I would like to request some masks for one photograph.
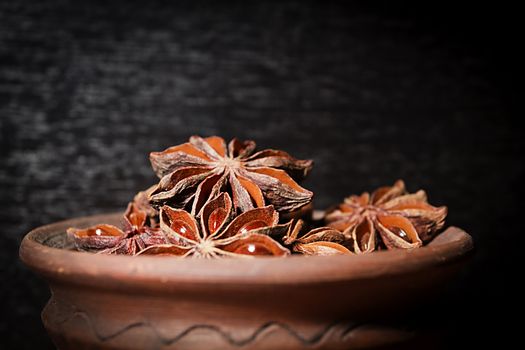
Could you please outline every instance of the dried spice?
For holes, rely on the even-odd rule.
[[[226,191],[232,195],[234,209],[238,214],[255,208],[273,205],[276,210],[283,213],[293,212],[311,203],[313,193],[301,187],[296,181],[302,180],[312,168],[312,160],[297,160],[284,151],[268,149],[254,153],[256,145],[254,141],[241,141],[234,138],[227,146],[223,138],[215,136],[206,138],[194,136],[187,143],[169,148],[161,152],[151,152],[150,159],[153,169],[161,179],[157,187],[150,196],[151,202],[160,207],[165,204],[178,208],[188,208],[191,204],[191,214],[199,215],[202,207],[221,192]]]
[[[138,192],[135,196],[133,200],[134,209],[143,212],[146,214],[146,221],[145,225],[153,228],[158,226],[159,222],[158,221],[158,217],[159,213],[150,203],[149,197],[152,194],[156,187],[156,184],[143,191]]]
[[[332,228],[328,227],[320,227],[312,230],[303,235],[299,235],[303,227],[303,220],[297,220],[291,225],[287,234],[283,238],[284,246],[290,246],[292,251],[306,255],[319,255],[323,256],[327,255],[352,254],[352,252],[343,245],[348,241],[343,233]]]
[[[124,254],[133,255],[149,246],[161,244],[176,243],[176,241],[168,237],[157,227],[151,227],[146,225],[148,218],[147,212],[140,210],[138,206],[130,202],[124,215],[123,225],[123,229],[107,224],[101,224],[84,229],[70,228],[67,231],[68,236],[72,239],[75,245],[78,250],[97,251],[101,253],[116,254]]]
[[[223,138],[215,136],[204,138],[193,136],[189,142],[150,154],[150,160],[155,173],[161,178],[159,183],[137,194],[126,210],[122,228],[106,224],[101,224],[85,229],[69,228],[68,233],[78,250],[115,254],[139,255],[144,254],[202,257],[243,256],[285,256],[291,252],[306,255],[324,255],[366,253],[381,249],[407,249],[419,247],[431,240],[443,226],[447,211],[447,207],[434,207],[428,203],[425,192],[407,193],[403,181],[399,180],[393,186],[381,187],[371,194],[366,192],[359,196],[353,195],[324,216],[325,225],[306,232],[303,220],[292,220],[285,224],[279,224],[279,219],[310,215],[313,194],[298,184],[312,168],[312,161],[295,159],[285,152],[271,149],[255,152],[255,142],[232,139],[227,146]],[[314,225],[321,226],[318,219]]]
[[[411,194],[407,192],[403,181],[399,180],[392,187],[381,187],[371,194],[366,192],[359,196],[353,195],[349,197],[336,209],[328,213],[325,219],[329,227],[341,231],[349,238],[353,239],[353,248],[356,253],[366,253],[371,252],[383,245],[389,249],[401,248],[406,249],[418,247],[430,240],[438,230],[443,227],[447,211],[446,207],[435,207],[427,203],[426,193],[422,190]]]
[[[253,209],[234,217],[232,201],[227,193],[222,193],[218,196],[204,205],[200,219],[184,210],[163,206],[160,212],[160,226],[165,235],[171,237],[180,243],[176,244],[162,244],[151,246],[140,252],[140,254],[173,255],[185,257],[189,256],[207,258],[227,256],[281,256],[288,255],[289,251],[274,240],[269,235],[288,229],[288,225],[278,225],[279,216],[272,206]]]

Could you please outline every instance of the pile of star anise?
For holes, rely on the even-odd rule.
[[[407,193],[403,181],[398,181],[392,186],[379,188],[371,194],[351,195],[335,208],[327,211],[323,217],[324,226],[316,228],[311,219],[311,205],[313,193],[297,184],[312,170],[312,160],[297,160],[285,152],[271,149],[255,152],[255,142],[233,139],[227,146],[223,139],[217,136],[205,138],[194,136],[187,143],[149,154],[153,169],[160,179],[159,183],[137,194],[126,210],[121,227],[103,224],[85,229],[69,228],[68,234],[78,250],[115,254],[142,255],[164,255],[188,257],[257,256],[263,255],[284,256],[292,252],[307,255],[360,254],[382,249],[410,249],[420,247],[431,239],[443,226],[447,211],[446,207],[435,207],[428,204],[425,192]]]

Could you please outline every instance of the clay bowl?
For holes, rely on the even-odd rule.
[[[380,321],[398,313],[398,305],[419,305],[422,295],[427,300],[455,275],[473,248],[472,238],[459,228],[450,227],[425,247],[410,251],[387,251],[361,256],[306,257],[205,260],[182,259],[173,257],[98,255],[70,250],[66,243],[65,230],[69,227],[85,227],[99,222],[118,223],[121,213],[69,220],[38,228],[28,233],[21,244],[20,256],[24,263],[48,281],[53,295],[42,312],[43,324],[59,349],[105,348],[110,349],[250,349],[367,348],[404,341],[411,337],[412,333],[377,325]]]

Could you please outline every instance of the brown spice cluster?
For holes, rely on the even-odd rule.
[[[393,186],[380,188],[371,194],[366,192],[359,196],[351,195],[340,205],[326,213],[324,227],[316,227],[296,217],[310,213],[313,193],[298,184],[312,169],[312,160],[298,160],[283,151],[269,149],[255,152],[255,142],[234,139],[227,144],[222,138],[216,136],[205,138],[194,136],[187,143],[149,154],[154,172],[160,177],[159,183],[137,194],[126,210],[121,227],[104,224],[82,229],[70,228],[68,234],[78,250],[112,254],[145,255],[163,255],[201,258],[267,256],[285,256],[293,253],[309,255],[360,254],[382,249],[410,249],[419,247],[431,240],[443,226],[447,211],[446,207],[435,207],[428,204],[425,192],[408,193],[403,182],[399,180]]]

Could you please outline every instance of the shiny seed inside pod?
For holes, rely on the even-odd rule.
[[[268,226],[267,223],[261,220],[254,220],[244,225],[239,231],[240,234],[244,234],[252,230]]]
[[[90,228],[84,231],[79,231],[78,236],[120,236],[121,232],[117,230],[113,229],[108,229],[97,227],[95,228]]]
[[[262,244],[258,243],[247,243],[237,248],[233,253],[241,254],[246,255],[273,255],[271,251]]]
[[[368,223],[365,219],[359,226],[357,226],[355,234],[356,236],[357,243],[358,243],[361,250],[365,251],[369,249],[369,241],[371,237],[370,227],[369,227]]]
[[[129,216],[129,220],[132,225],[134,228],[138,227],[141,222],[143,218],[143,216],[136,213],[131,213]]]
[[[193,240],[197,238],[194,236],[194,232],[193,232],[188,224],[181,220],[176,220],[171,223],[170,228],[178,234],[186,238]]]
[[[212,234],[216,232],[227,217],[227,211],[223,208],[216,208],[210,215],[208,219],[208,226],[210,234]]]
[[[399,227],[395,227],[389,227],[389,230],[393,233],[407,242],[409,242],[410,244],[411,241],[406,232],[406,231]]]

